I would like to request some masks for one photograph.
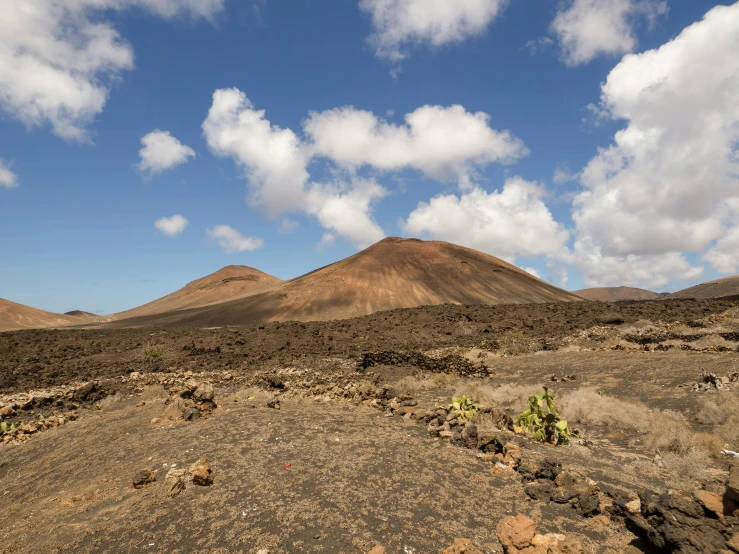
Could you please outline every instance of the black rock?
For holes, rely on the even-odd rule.
[[[183,412],[183,418],[187,421],[192,421],[200,418],[202,414],[200,409],[197,407],[190,407]]]

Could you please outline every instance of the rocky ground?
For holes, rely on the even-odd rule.
[[[284,324],[216,329],[30,331],[0,334],[0,426],[0,552],[220,552],[273,553],[288,552],[404,553],[739,552],[739,467],[733,453],[739,450],[739,399],[736,300],[599,304],[586,309],[564,304],[524,308],[446,307],[390,312],[356,320],[318,324]],[[541,444],[513,422],[531,392],[552,389],[558,407],[578,434],[565,445]],[[448,405],[463,394],[473,400],[477,413],[463,414]]]

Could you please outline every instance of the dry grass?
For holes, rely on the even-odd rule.
[[[471,398],[485,406],[519,409],[523,410],[526,406],[528,397],[543,390],[542,385],[518,385],[506,384],[498,387],[494,387],[478,380],[467,380],[457,385],[455,395],[458,396],[465,395]]]
[[[659,452],[662,456],[666,468],[683,479],[701,479],[710,463],[710,458],[719,456],[724,442],[716,435],[697,432],[690,427],[682,414],[671,411],[652,410],[644,405],[598,394],[595,390],[580,389],[564,396],[561,406],[563,415],[572,423],[574,423],[620,431],[631,431],[639,434],[639,441],[649,450]]]
[[[713,431],[730,450],[739,450],[739,414],[736,409],[739,404],[739,391],[733,390],[729,392],[706,393],[700,398],[697,414],[698,423],[711,426]]]
[[[500,354],[506,356],[516,356],[536,352],[540,350],[540,346],[538,342],[525,336],[521,331],[507,331],[498,341]]]

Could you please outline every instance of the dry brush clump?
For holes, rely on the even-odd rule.
[[[707,394],[700,398],[696,416],[698,423],[712,427],[712,432],[722,440],[729,449],[735,451],[739,450],[739,413],[736,408],[739,404],[739,391],[735,390],[718,392]]]
[[[561,409],[571,422],[593,427],[599,427],[618,432],[630,431],[637,434],[632,442],[637,441],[649,450],[659,453],[666,468],[679,475],[688,478],[701,478],[712,457],[718,457],[724,444],[716,435],[694,431],[689,425],[684,415],[668,410],[652,410],[645,405],[608,396],[590,389],[580,389],[564,396]]]

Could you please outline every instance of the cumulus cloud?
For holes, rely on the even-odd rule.
[[[18,187],[18,182],[16,174],[12,172],[4,162],[0,158],[0,187],[13,188]]]
[[[154,223],[154,226],[165,235],[171,237],[175,237],[183,233],[189,223],[189,221],[181,215],[178,214],[171,217],[165,217],[158,220]]]
[[[739,56],[739,3],[729,6],[719,6],[709,11],[702,20],[686,28],[675,38],[659,48],[635,55],[627,55],[611,72],[602,88],[600,110],[613,119],[626,120],[626,127],[616,133],[611,147],[601,149],[582,171],[580,180],[585,189],[575,197],[573,215],[578,237],[576,248],[587,284],[603,283],[605,266],[612,269],[610,280],[626,281],[639,274],[644,283],[661,283],[670,278],[688,279],[700,274],[701,267],[691,267],[682,252],[702,252],[718,240],[705,259],[720,271],[735,267],[721,254],[733,240],[727,233],[737,218],[739,196]]]
[[[141,140],[143,147],[139,152],[141,160],[137,167],[143,172],[146,172],[152,175],[158,174],[164,171],[185,163],[192,157],[196,155],[193,149],[183,144],[168,132],[157,129],[144,136]]]
[[[422,201],[404,222],[404,231],[408,234],[449,241],[488,253],[514,263],[517,257],[546,255],[555,258],[566,258],[568,254],[566,243],[569,237],[568,231],[555,220],[544,202],[545,189],[535,183],[517,177],[506,180],[503,189],[489,192],[476,188],[458,195],[438,195],[427,203]]]
[[[407,57],[408,47],[415,45],[428,45],[436,47],[451,43],[460,42],[470,37],[482,34],[506,5],[508,0],[359,0],[360,8],[371,16],[373,29],[369,41],[377,56],[397,64]]]
[[[566,64],[573,66],[586,63],[601,55],[621,55],[635,50],[638,41],[634,35],[634,28],[638,21],[646,18],[650,24],[658,17],[667,13],[667,0],[572,0],[562,4],[551,26],[552,32],[556,35],[561,47],[562,57]]]
[[[0,106],[6,113],[30,126],[50,124],[54,133],[65,139],[85,141],[89,139],[86,128],[106,104],[110,84],[124,71],[135,67],[132,48],[105,18],[107,11],[140,8],[164,18],[183,16],[210,18],[222,8],[223,0],[35,0],[3,2],[0,23]]]
[[[235,253],[247,251],[252,251],[261,248],[264,243],[263,238],[253,237],[246,237],[233,228],[227,225],[218,225],[211,229],[206,230],[207,235],[218,243],[221,248],[227,253]]]
[[[523,143],[506,131],[497,131],[489,126],[489,116],[483,112],[469,113],[460,104],[447,107],[426,105],[405,116],[405,125],[391,124],[369,112],[350,107],[337,108],[319,113],[312,113],[304,123],[305,134],[311,141],[310,151],[315,156],[327,157],[343,167],[354,170],[366,165],[385,171],[395,171],[407,168],[416,169],[438,181],[457,179],[464,185],[470,185],[474,170],[494,162],[509,163],[529,154]]]
[[[509,133],[491,129],[487,114],[468,112],[460,106],[425,106],[407,115],[405,125],[393,125],[369,112],[347,107],[310,114],[303,124],[303,140],[294,131],[271,124],[263,110],[256,109],[244,93],[236,89],[216,90],[203,130],[209,147],[216,155],[230,157],[243,168],[250,188],[250,204],[263,208],[269,216],[276,217],[293,211],[314,216],[328,232],[327,244],[339,235],[361,248],[385,237],[382,229],[372,218],[373,206],[389,192],[373,180],[360,177],[357,172],[365,166],[379,172],[393,172],[405,169],[415,169],[434,179],[456,181],[464,188],[471,188],[476,170],[494,162],[508,162],[526,154],[525,145]],[[332,182],[318,182],[311,179],[307,166],[314,161],[326,161],[335,175]]]

